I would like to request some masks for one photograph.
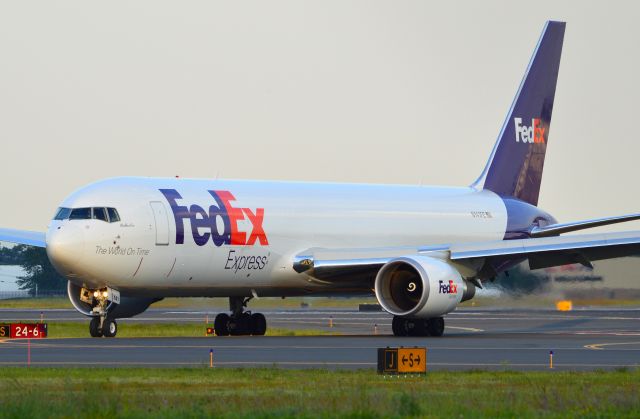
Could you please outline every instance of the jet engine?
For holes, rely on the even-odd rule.
[[[408,256],[394,259],[385,264],[378,272],[375,282],[375,292],[380,305],[387,311],[396,316],[411,318],[432,318],[441,316],[454,310],[459,303],[472,298],[475,293],[475,286],[462,278],[459,272],[451,265],[439,259],[425,256]]]
[[[108,301],[105,309],[110,319],[125,318],[132,317],[143,312],[153,303],[160,300],[159,298],[149,298],[131,297],[121,296],[118,304],[112,301]],[[67,289],[68,296],[75,309],[82,314],[93,317],[98,315],[94,309],[97,306],[98,302],[94,296],[94,292],[107,292],[102,290],[88,290],[69,281]]]

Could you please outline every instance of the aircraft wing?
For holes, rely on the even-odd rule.
[[[294,269],[298,272],[305,272],[319,281],[332,282],[352,281],[362,283],[372,279],[382,265],[399,256],[430,255],[456,263],[479,266],[483,266],[480,279],[485,279],[495,276],[501,266],[528,260],[531,269],[535,269],[577,263],[591,267],[591,261],[636,255],[640,255],[640,231],[560,236],[514,240],[506,240],[422,247],[411,247],[372,249],[310,249],[297,255],[294,261]]]
[[[46,247],[45,237],[45,233],[41,232],[36,232],[23,230],[7,229],[0,228],[0,242],[7,242],[27,245],[39,247]]]
[[[509,258],[528,259],[531,269],[536,269],[574,263],[581,263],[589,267],[591,261],[636,255],[640,255],[640,231],[576,235],[514,240],[453,245],[450,248],[450,259],[454,261],[465,260],[476,258],[501,259]]]

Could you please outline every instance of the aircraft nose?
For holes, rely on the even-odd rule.
[[[64,222],[57,225],[52,225],[47,234],[46,240],[47,244],[46,250],[49,259],[56,269],[63,275],[77,275],[81,261],[84,255],[84,231],[79,227],[68,222]]]

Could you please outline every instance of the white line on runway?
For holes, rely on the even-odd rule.
[[[320,366],[373,366],[378,365],[374,362],[355,362],[309,361],[219,361],[214,363],[214,366],[219,365],[226,365],[231,366],[235,365],[278,366],[305,366],[309,365]],[[508,369],[515,367],[525,367],[548,368],[548,363],[451,363],[429,362],[427,368],[435,366],[460,367],[500,367]],[[112,362],[106,361],[91,361],[91,366],[100,365],[110,366],[111,365],[134,366],[138,365],[153,366],[153,365],[196,366],[208,367],[208,362],[204,361],[197,362],[156,362],[116,361]],[[556,364],[555,369],[574,368],[578,367],[583,368],[637,368],[640,364],[602,364],[580,363],[562,364]],[[87,366],[78,362],[66,361],[31,361],[31,365],[74,365]],[[0,365],[26,365],[25,361],[0,361]]]

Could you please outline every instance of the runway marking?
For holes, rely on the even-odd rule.
[[[306,361],[219,361],[214,363],[214,365],[320,365],[324,366],[331,365],[378,365],[374,362],[360,362]],[[91,361],[91,365],[189,365],[208,366],[208,361],[201,361],[171,362],[152,362],[120,361],[108,362],[110,361]],[[65,361],[32,361],[31,364],[42,365],[68,365],[91,366],[89,365],[83,365],[79,362]],[[25,361],[0,361],[0,365],[24,365]]]
[[[138,349],[142,348],[147,349],[204,349],[232,350],[243,349],[294,349],[298,350],[321,349],[325,350],[368,349],[375,350],[379,346],[326,346],[316,345],[312,346],[294,345],[222,345],[213,344],[193,345],[148,345],[140,344],[96,345],[44,343],[31,341],[31,349],[59,348],[78,349]],[[532,347],[473,347],[429,346],[430,351],[438,351],[442,350],[451,351],[475,351],[479,350],[502,351],[546,351],[548,348]],[[4,341],[6,349],[13,348],[22,348],[28,345],[26,340],[20,339],[9,341]],[[571,351],[582,351],[589,348],[583,347],[556,347],[556,350]]]
[[[508,362],[502,363],[439,363],[431,362],[426,365],[429,366],[471,366],[469,367],[478,366],[499,366],[507,368],[512,367],[543,367],[548,370],[548,363],[512,363]],[[636,367],[640,364],[604,364],[582,363],[563,363],[559,364],[554,362],[554,368],[571,367],[596,367],[600,368],[605,367],[614,367],[618,368],[627,367]]]
[[[84,364],[80,362],[64,361],[31,361],[31,365],[74,365],[80,367],[89,367],[97,365],[114,366],[112,365],[133,366],[154,366],[158,365],[173,366],[195,366],[208,367],[208,362],[202,361],[180,362],[164,362],[108,361],[93,361],[89,364]],[[238,365],[273,366],[305,366],[309,365],[320,366],[375,366],[376,362],[346,362],[324,361],[218,361],[213,365],[225,365],[229,366]],[[502,363],[453,363],[429,362],[428,368],[433,366],[456,367],[501,367],[507,369],[514,367],[536,367],[548,369],[548,363]],[[556,364],[556,369],[581,367],[585,368],[635,368],[640,364],[604,364],[582,363],[563,363],[561,364]],[[25,361],[0,361],[0,365],[26,365]]]
[[[603,346],[608,346],[629,345],[640,344],[640,342],[617,342],[615,343],[607,343],[593,344],[585,345],[584,348],[592,350],[604,350]],[[632,351],[639,350],[640,350],[640,349],[631,349]]]
[[[454,326],[447,325],[446,328],[449,329],[455,329],[468,331],[475,332],[482,332],[486,331],[484,329],[474,328],[468,327]]]

